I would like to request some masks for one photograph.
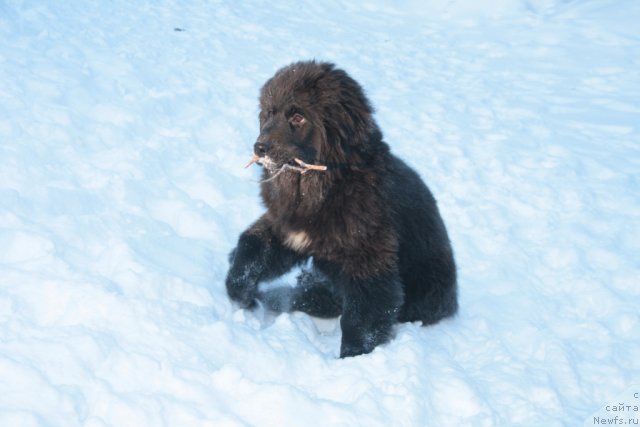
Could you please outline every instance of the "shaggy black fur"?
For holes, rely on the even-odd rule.
[[[457,312],[456,270],[452,250],[445,227],[432,194],[414,171],[392,154],[372,116],[373,110],[358,83],[332,64],[312,61],[295,63],[280,70],[263,86],[260,96],[260,133],[254,149],[264,167],[261,194],[268,211],[240,236],[238,244],[230,256],[231,265],[226,281],[229,296],[244,307],[252,307],[258,298],[275,311],[303,311],[318,317],[341,317],[342,338],[341,357],[365,354],[390,339],[395,322],[418,321],[429,325]],[[313,271],[301,274],[297,287],[278,289],[262,293],[258,291],[258,283],[280,276],[309,258],[313,258]],[[294,165],[294,157],[310,164],[328,165],[327,172],[309,171],[304,174],[288,169],[275,176],[284,164]]]

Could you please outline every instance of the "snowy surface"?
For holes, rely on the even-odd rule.
[[[49,2],[0,0],[0,426],[580,426],[607,402],[640,389],[640,1],[503,0],[365,1],[210,2]],[[228,300],[223,286],[228,254],[241,231],[260,214],[256,168],[243,170],[257,133],[257,92],[276,69],[297,59],[332,60],[362,83],[377,109],[377,119],[394,151],[418,170],[436,195],[452,239],[459,266],[461,310],[457,318],[426,328],[411,323],[398,326],[396,338],[367,356],[338,360],[340,331],[335,321],[320,322],[301,314],[274,316],[235,309]]]

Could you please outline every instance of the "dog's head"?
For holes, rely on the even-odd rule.
[[[254,146],[254,152],[263,166],[273,172],[288,164],[295,166],[294,159],[298,158],[304,162],[347,167],[353,163],[362,163],[371,147],[382,138],[372,118],[372,109],[360,85],[343,71],[335,68],[333,64],[310,61],[295,63],[279,70],[262,88],[260,96],[260,134]]]

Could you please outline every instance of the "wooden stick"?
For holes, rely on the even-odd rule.
[[[259,156],[258,156],[255,154],[253,154],[252,158],[250,160],[244,167],[245,169],[252,165],[252,164],[257,163],[258,159],[259,161]]]
[[[294,158],[294,161],[300,165],[302,167],[301,174],[303,174],[309,171],[310,170],[322,171],[326,171],[327,170],[327,166],[323,165],[314,165],[308,164],[301,160],[297,158]]]
[[[311,170],[320,171],[326,171],[328,166],[322,165],[317,165],[309,164],[297,158],[294,158],[294,161],[302,168],[290,167],[286,169],[294,170],[298,171],[303,174]],[[247,168],[255,163],[259,163],[260,157],[254,153],[252,157],[249,161],[243,168]]]
[[[290,170],[298,172],[301,174],[305,174],[307,172],[311,170],[318,171],[326,171],[328,166],[322,165],[316,165],[308,164],[298,158],[294,158],[294,161],[301,167],[294,166],[287,164],[282,165],[276,172],[274,175],[267,179],[260,181],[261,182],[268,182],[274,179],[286,170]],[[261,164],[260,159],[261,159],[258,155],[254,154],[250,160],[243,168],[247,168],[253,164],[257,163]]]

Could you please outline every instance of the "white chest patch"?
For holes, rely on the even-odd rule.
[[[290,248],[296,251],[302,251],[310,245],[311,240],[307,233],[303,231],[297,232],[291,232],[285,237],[284,244]]]

